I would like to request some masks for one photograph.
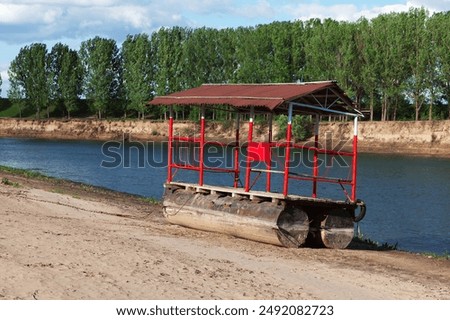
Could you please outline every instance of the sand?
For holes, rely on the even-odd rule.
[[[163,219],[161,206],[136,197],[61,181],[34,180],[0,172],[0,178],[7,178],[11,184],[0,184],[0,299],[234,299],[450,299],[450,261],[400,251],[344,250],[314,249],[307,248],[293,249],[281,248],[224,235],[193,230],[169,224]]]

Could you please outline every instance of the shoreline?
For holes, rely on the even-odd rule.
[[[58,140],[117,141],[167,141],[167,124],[163,121],[131,120],[63,119],[51,119],[41,120],[0,118],[0,137],[32,138]],[[373,122],[361,121],[359,127],[358,148],[361,153],[388,154],[450,158],[450,119],[441,121],[395,122]],[[321,122],[321,143],[326,144],[325,139],[331,139],[336,146],[351,142],[353,132],[351,122]],[[224,128],[222,124],[209,122],[209,130],[218,133],[208,138],[220,141],[232,141],[234,137],[234,132],[228,128]],[[176,134],[187,135],[192,133],[192,122],[175,122],[174,129]],[[262,134],[264,130],[255,131],[255,140],[264,141],[266,137]],[[245,123],[241,127],[241,136],[246,137],[247,127]]]
[[[81,299],[281,299],[286,300],[383,299],[450,299],[450,260],[436,259],[423,255],[394,250],[376,251],[364,247],[342,250],[314,249],[308,248],[288,249],[214,233],[200,231],[168,224],[163,217],[161,204],[150,203],[141,198],[58,179],[40,179],[0,170],[0,177],[8,179],[12,184],[0,183],[0,200],[2,204],[0,228],[0,261],[0,299]]]
[[[35,187],[55,193],[66,194],[76,197],[82,197],[96,200],[110,198],[115,200],[112,202],[123,201],[127,201],[136,204],[150,207],[157,210],[162,210],[162,199],[151,197],[147,197],[137,194],[129,193],[104,187],[47,175],[31,169],[23,169],[0,165],[0,185],[12,186],[18,188],[22,187],[20,183],[14,182],[16,178],[28,186]],[[434,252],[428,251],[421,252],[398,249],[396,244],[391,244],[386,242],[382,243],[355,234],[354,237],[347,250],[393,251],[401,252],[416,255],[424,255],[435,258],[440,259],[450,260],[450,253],[439,254]]]

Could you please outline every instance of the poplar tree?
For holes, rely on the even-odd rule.
[[[434,61],[436,62],[437,70],[435,70],[438,81],[440,85],[437,87],[443,92],[443,100],[446,101],[448,110],[448,119],[450,119],[450,43],[450,21],[450,11],[445,12],[440,12],[433,15],[430,20],[430,27],[433,38],[433,42],[434,50],[436,55]]]
[[[67,113],[67,116],[70,120],[71,112],[77,111],[79,97],[82,91],[82,67],[80,63],[77,51],[71,49],[66,45],[58,43],[52,49],[49,55],[49,65],[51,77],[53,81],[51,88],[53,100],[60,101]]]
[[[153,87],[153,83],[152,79],[153,75],[152,71],[153,67],[152,65],[151,44],[147,34],[140,34],[134,36],[128,35],[122,46],[123,72],[124,87],[126,100],[128,105],[128,109],[136,111],[138,114],[138,118],[142,117],[144,120],[146,108],[146,102],[152,97]]]
[[[429,36],[426,29],[427,18],[428,14],[424,9],[411,9],[408,14],[404,27],[406,31],[406,37],[404,40],[407,44],[408,47],[406,59],[409,70],[409,77],[407,80],[407,92],[410,98],[414,102],[415,120],[418,121],[420,116],[420,112],[425,102],[425,97],[429,82],[427,81],[430,76],[429,73],[430,70],[429,65],[430,61],[428,56],[431,51]]]
[[[107,111],[108,106],[114,102],[120,97],[121,81],[121,62],[120,53],[115,40],[96,37],[82,42],[79,53],[83,69],[84,78],[83,85],[83,91],[93,111],[97,113],[98,118],[101,119],[103,114]]]
[[[10,68],[10,77],[16,88],[13,90],[22,92],[27,101],[36,111],[36,118],[39,120],[41,109],[48,106],[50,92],[49,83],[49,75],[47,65],[47,50],[45,44],[35,43],[21,49],[19,53],[11,63]]]
[[[182,66],[183,46],[187,38],[188,33],[187,29],[179,27],[174,27],[172,28],[163,28],[152,34],[151,40],[152,44],[153,59],[155,71],[154,75],[154,80],[155,84],[154,88],[156,95],[164,95],[181,90],[185,88],[185,84],[182,78]],[[179,112],[184,109],[181,107],[175,107],[174,109],[177,118]]]

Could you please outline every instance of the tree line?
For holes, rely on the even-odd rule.
[[[164,116],[164,110],[146,107],[146,102],[156,95],[163,95],[208,83],[256,83],[312,81],[335,79],[368,115],[371,120],[449,119],[450,76],[450,11],[430,14],[424,9],[411,9],[407,12],[383,14],[371,19],[361,18],[355,22],[340,22],[332,19],[284,22],[275,22],[259,26],[220,29],[206,28],[193,29],[184,27],[161,28],[150,35],[144,33],[128,36],[119,48],[115,40],[97,37],[82,42],[79,51],[71,49],[66,44],[58,43],[49,50],[44,43],[36,43],[23,47],[12,62],[8,71],[10,86],[7,98],[21,110],[31,106],[38,118],[45,108],[48,117],[52,107],[61,110],[68,117],[80,108],[80,101],[84,101],[99,118],[106,116],[130,116],[158,118]],[[198,116],[194,109],[176,108],[177,117],[194,118]],[[218,113],[215,117],[222,120],[226,115]]]

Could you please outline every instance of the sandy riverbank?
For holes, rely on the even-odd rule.
[[[0,299],[450,299],[450,261],[431,258],[420,255],[395,251],[305,249],[286,249],[218,234],[197,231],[167,224],[162,216],[160,205],[147,202],[140,198],[63,181],[29,179],[0,171],[0,179],[6,178],[9,183],[0,185]]]
[[[120,140],[124,139],[142,141],[158,141],[167,139],[167,123],[135,120],[110,120],[80,119],[64,120],[60,119],[38,120],[0,118],[0,137],[24,137],[54,139],[105,140]],[[374,122],[362,121],[359,125],[359,151],[369,153],[380,153],[418,155],[445,157],[450,157],[450,119],[441,121],[406,121]],[[346,147],[351,147],[353,131],[351,122],[321,122],[321,143],[326,144],[325,139],[333,142],[332,147],[340,148],[343,141],[347,143]],[[230,129],[225,129],[221,124],[209,123],[208,127],[209,139],[228,140],[234,139],[234,132]],[[196,131],[193,123],[175,122],[174,130],[176,134],[185,135]],[[267,128],[261,128],[255,125],[254,140],[265,141],[267,133]],[[247,126],[244,122],[241,127],[241,137],[245,138],[247,134]]]

